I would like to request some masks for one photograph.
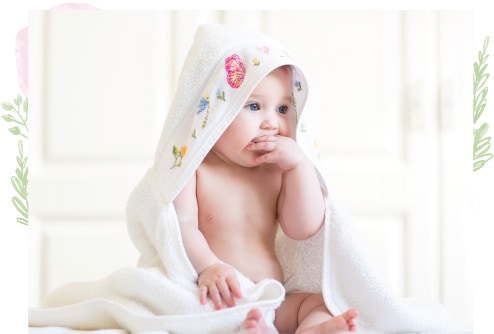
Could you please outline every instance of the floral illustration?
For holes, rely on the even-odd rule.
[[[8,123],[14,123],[15,126],[9,128],[10,132],[15,135],[19,135],[25,138],[28,138],[27,134],[29,130],[27,126],[28,116],[28,99],[23,99],[21,95],[17,95],[16,99],[13,100],[14,104],[9,103],[5,102],[1,104],[3,110],[4,110],[10,113],[2,115],[2,118]]]
[[[488,123],[484,122],[478,127],[476,127],[485,109],[487,102],[487,94],[488,92],[487,81],[489,77],[489,73],[487,73],[487,60],[489,56],[487,49],[489,42],[489,37],[484,38],[484,44],[482,50],[478,52],[478,62],[474,62],[473,89],[473,120],[474,126],[473,133],[474,137],[473,146],[473,172],[480,170],[487,162],[493,158],[493,154],[489,152],[491,145],[491,137],[487,135],[489,128]]]
[[[16,37],[16,45],[15,49],[17,64],[18,81],[21,91],[24,95],[28,95],[28,28],[26,27],[19,31]]]
[[[8,113],[1,116],[5,122],[9,123],[9,132],[16,136],[23,137],[18,142],[18,154],[16,158],[18,167],[15,171],[15,175],[11,177],[11,183],[18,196],[12,197],[12,203],[20,215],[16,219],[20,224],[28,225],[29,212],[28,191],[28,159],[24,154],[24,144],[23,139],[28,139],[28,128],[27,124],[28,118],[28,74],[29,70],[28,61],[28,51],[29,28],[25,26],[17,33],[15,43],[15,51],[18,83],[21,93],[27,97],[23,98],[20,94],[14,99],[14,103],[4,102],[1,104],[1,108]],[[80,10],[97,9],[86,3],[81,4],[73,3],[64,3],[50,8],[50,10]]]
[[[255,56],[252,60],[252,62],[254,66],[259,66],[260,64],[260,62]]]
[[[28,159],[24,154],[24,146],[23,141],[21,138],[18,142],[18,154],[16,158],[18,166],[15,171],[15,175],[11,177],[12,186],[17,194],[18,195],[12,197],[12,202],[17,211],[20,215],[16,219],[20,224],[28,225],[29,212],[28,191],[28,176],[29,172],[28,163]],[[21,95],[17,95],[13,102],[13,103],[5,102],[1,104],[2,109],[8,113],[1,115],[4,121],[13,125],[7,129],[14,135],[22,137],[27,139],[29,130],[27,125],[28,117],[28,98],[23,99]]]
[[[245,69],[244,64],[240,57],[236,53],[231,56],[225,59],[225,68],[227,72],[227,81],[229,85],[233,88],[239,88],[243,82],[245,75]]]
[[[187,150],[187,146],[183,146],[179,149],[178,147],[174,145],[173,148],[172,152],[175,158],[173,166],[171,168],[177,167],[181,167],[182,165],[182,161],[186,154]]]

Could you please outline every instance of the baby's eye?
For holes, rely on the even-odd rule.
[[[258,103],[251,103],[247,105],[246,104],[246,108],[247,108],[251,111],[256,111],[260,110],[260,107]]]
[[[282,106],[278,108],[278,113],[282,114],[286,114],[288,111],[288,106]]]

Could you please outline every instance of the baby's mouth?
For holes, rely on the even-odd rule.
[[[250,142],[247,146],[249,151],[250,151],[257,156],[261,156],[267,153],[269,153],[269,151],[261,149],[253,149],[249,148],[250,145],[255,144],[259,142],[260,142],[259,138],[265,137],[263,136],[258,136],[250,141]]]

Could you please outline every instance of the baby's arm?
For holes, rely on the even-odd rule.
[[[278,202],[278,213],[280,224],[287,235],[294,239],[303,240],[309,238],[317,232],[323,223],[325,211],[324,200],[314,165],[306,156],[291,169],[287,170],[283,173],[282,185],[280,195]]]
[[[315,234],[321,226],[324,218],[325,208],[323,196],[314,165],[306,156],[296,142],[292,138],[276,135],[278,136],[267,136],[259,138],[248,147],[251,150],[267,151],[268,152],[256,158],[256,163],[275,163],[284,170],[280,196],[278,202],[278,215],[281,227],[290,238],[301,240],[306,239]]]
[[[234,306],[233,296],[241,298],[240,286],[234,270],[227,265],[222,263],[211,250],[204,236],[198,228],[198,206],[196,194],[196,176],[194,175],[174,200],[175,209],[179,220],[183,243],[188,256],[192,264],[199,275],[198,283],[199,287],[199,295],[201,304],[205,304],[207,295],[209,295],[217,309],[221,309],[221,300],[223,299],[227,306]]]

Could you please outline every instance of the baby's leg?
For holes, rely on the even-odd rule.
[[[357,310],[350,309],[342,314],[335,317],[333,317],[326,307],[321,294],[299,293],[287,295],[285,300],[277,310],[276,315],[275,324],[280,333],[288,332],[289,333],[337,333],[356,330],[356,325],[355,320],[358,315]]]
[[[240,333],[243,334],[275,334],[279,333],[276,330],[269,327],[266,324],[259,309],[254,309],[248,312],[246,319],[242,322]]]

